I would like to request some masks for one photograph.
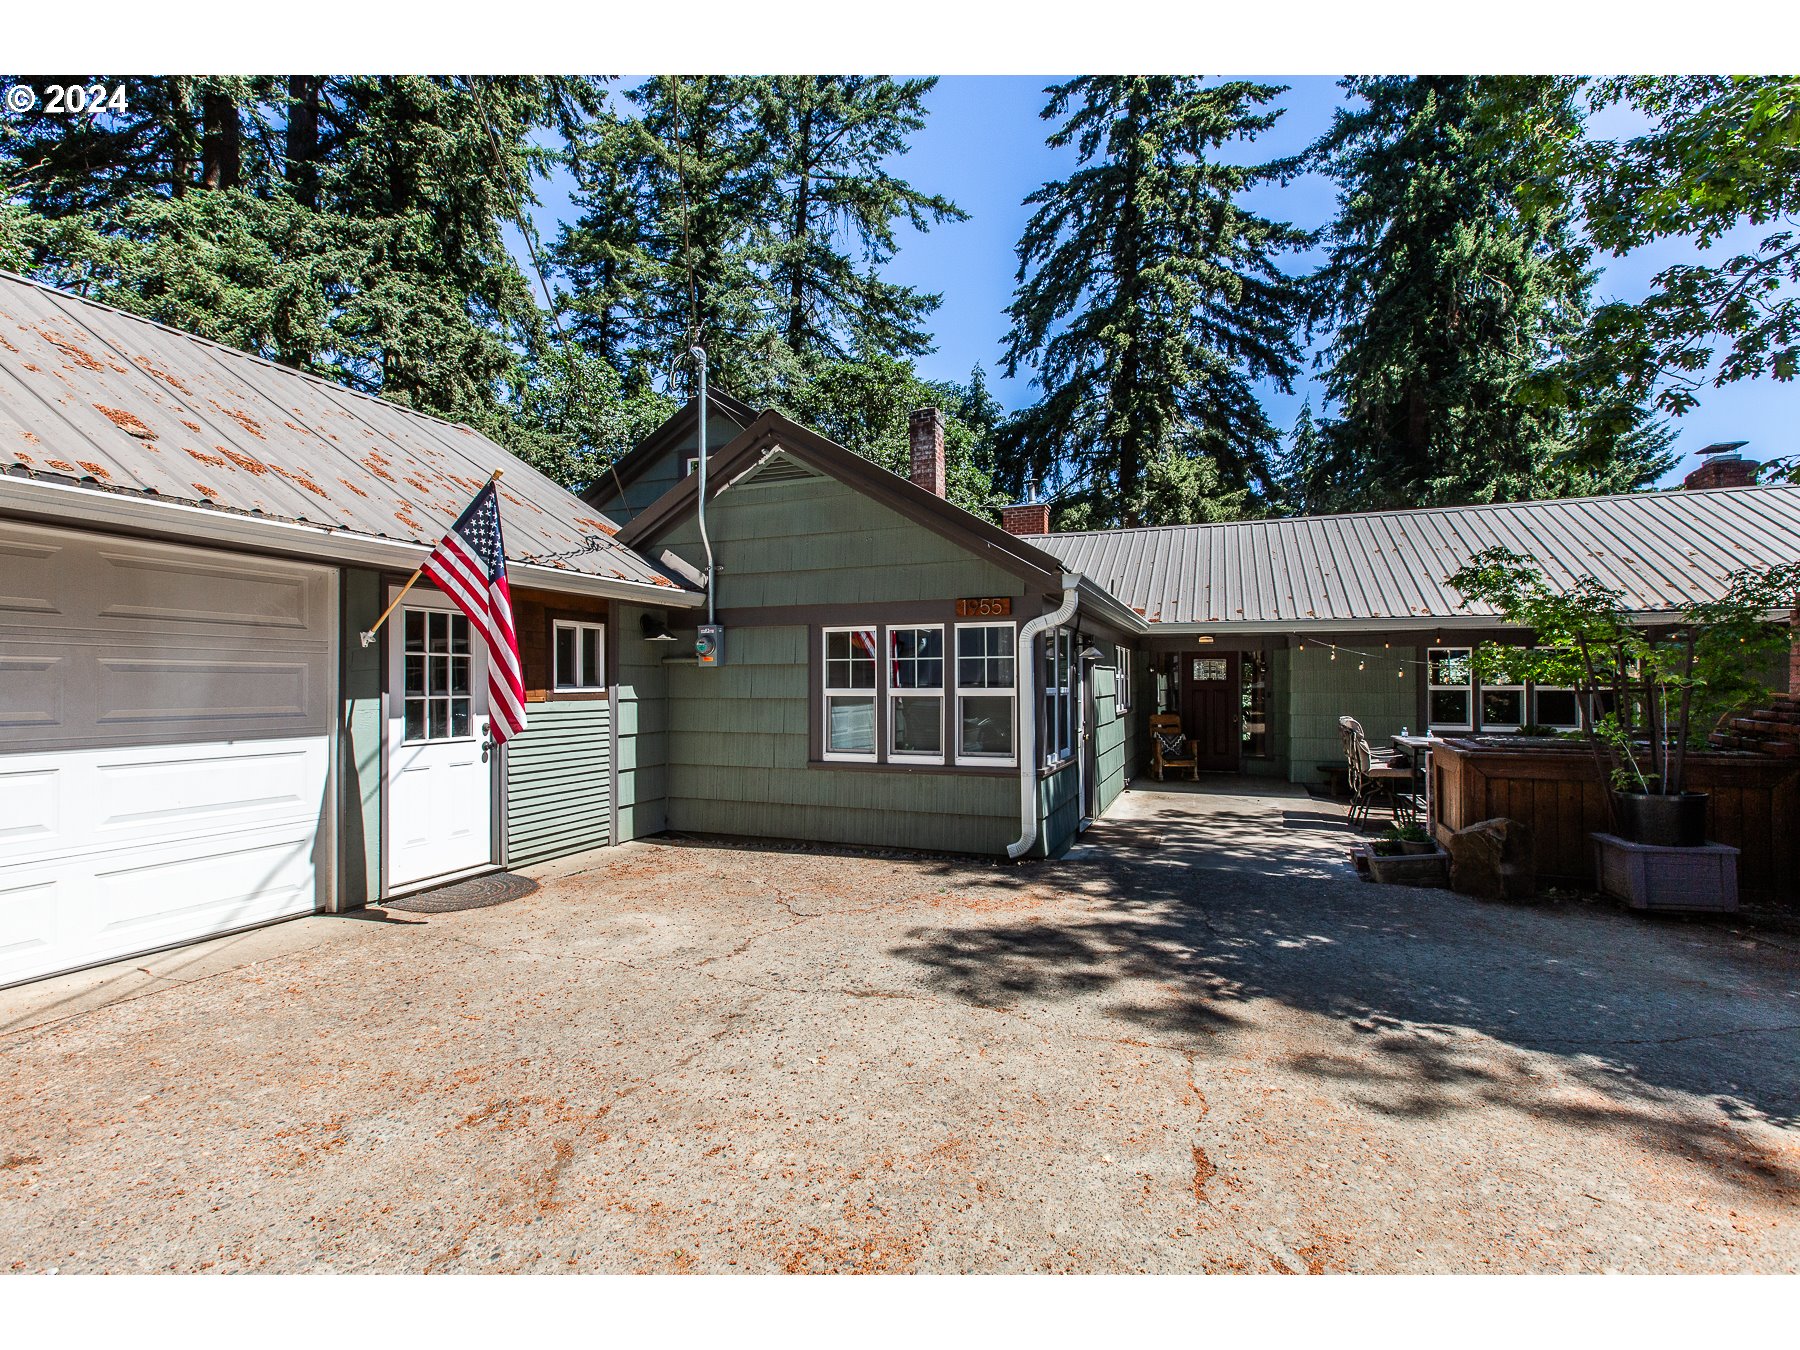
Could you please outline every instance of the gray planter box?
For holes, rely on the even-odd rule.
[[[1388,884],[1447,888],[1449,883],[1449,855],[1442,852],[1419,854],[1380,855],[1371,852],[1368,859],[1370,873],[1375,881]]]
[[[1660,912],[1735,912],[1738,907],[1737,868],[1738,848],[1711,843],[1696,847],[1670,847],[1635,843],[1607,833],[1594,833],[1595,871],[1603,893],[1625,901],[1631,909]]]

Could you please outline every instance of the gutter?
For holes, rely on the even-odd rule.
[[[410,541],[388,540],[323,526],[271,519],[0,473],[0,509],[40,522],[88,528],[109,527],[134,531],[176,541],[233,545],[305,560],[357,564],[403,571],[415,570],[434,546]],[[508,573],[518,584],[565,593],[679,608],[698,608],[707,602],[700,592],[508,560]]]
[[[1064,573],[1061,578],[1063,597],[1057,609],[1028,621],[1021,627],[1017,657],[1021,674],[1018,682],[1021,836],[1007,848],[1008,859],[1017,860],[1034,848],[1038,839],[1037,796],[1037,692],[1035,686],[1037,671],[1032,645],[1037,635],[1066,623],[1076,613],[1082,580],[1081,575]]]

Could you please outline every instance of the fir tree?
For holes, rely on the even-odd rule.
[[[1576,135],[1578,114],[1564,82],[1487,80],[1466,77],[1382,77],[1343,81],[1353,99],[1303,161],[1339,181],[1339,211],[1328,233],[1329,257],[1314,281],[1314,319],[1335,327],[1325,359],[1327,390],[1342,414],[1329,430],[1326,473],[1336,506],[1377,507],[1525,499],[1640,485],[1667,467],[1654,448],[1657,436],[1640,407],[1595,384],[1557,376],[1585,325],[1594,277],[1590,253],[1562,196],[1522,193],[1540,139]]]
[[[1286,514],[1316,514],[1327,508],[1333,497],[1324,478],[1328,460],[1327,434],[1315,418],[1310,399],[1303,404],[1276,463],[1278,489],[1273,504]]]
[[[895,80],[885,76],[776,76],[756,83],[756,94],[775,201],[766,213],[768,237],[764,248],[772,308],[785,346],[797,357],[841,358],[857,350],[890,356],[923,354],[931,347],[921,326],[941,298],[881,280],[879,273],[896,252],[895,223],[903,219],[920,232],[937,223],[967,219],[947,198],[925,193],[890,173],[888,164],[906,151],[909,135],[925,126],[924,97],[936,85],[936,79]]]
[[[1008,313],[1016,326],[1004,345],[1003,368],[1009,376],[1033,368],[1042,399],[1009,424],[1003,442],[1012,487],[1027,479],[1072,486],[1089,500],[1092,519],[1128,523],[1163,518],[1171,494],[1146,495],[1147,468],[1155,462],[1164,480],[1186,483],[1183,511],[1210,511],[1204,502],[1241,503],[1237,494],[1268,491],[1276,438],[1252,387],[1261,378],[1287,389],[1297,370],[1297,288],[1277,267],[1278,256],[1305,243],[1302,231],[1257,216],[1238,204],[1242,193],[1268,176],[1267,167],[1223,163],[1219,151],[1272,126],[1280,111],[1266,110],[1281,88],[1237,80],[1209,86],[1192,77],[1084,77],[1051,89],[1045,119],[1067,119],[1047,140],[1054,147],[1076,146],[1080,167],[1065,180],[1047,184],[1025,200],[1038,208],[1018,245],[1018,288]],[[1174,472],[1177,465],[1200,457],[1212,462],[1211,474]]]

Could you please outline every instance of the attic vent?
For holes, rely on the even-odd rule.
[[[779,452],[775,452],[766,458],[744,478],[743,483],[770,484],[817,478],[822,476],[806,465]]]

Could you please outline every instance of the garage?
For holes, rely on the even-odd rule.
[[[337,581],[334,569],[278,559],[0,520],[0,984],[14,983],[324,908],[333,871],[330,797]]]

